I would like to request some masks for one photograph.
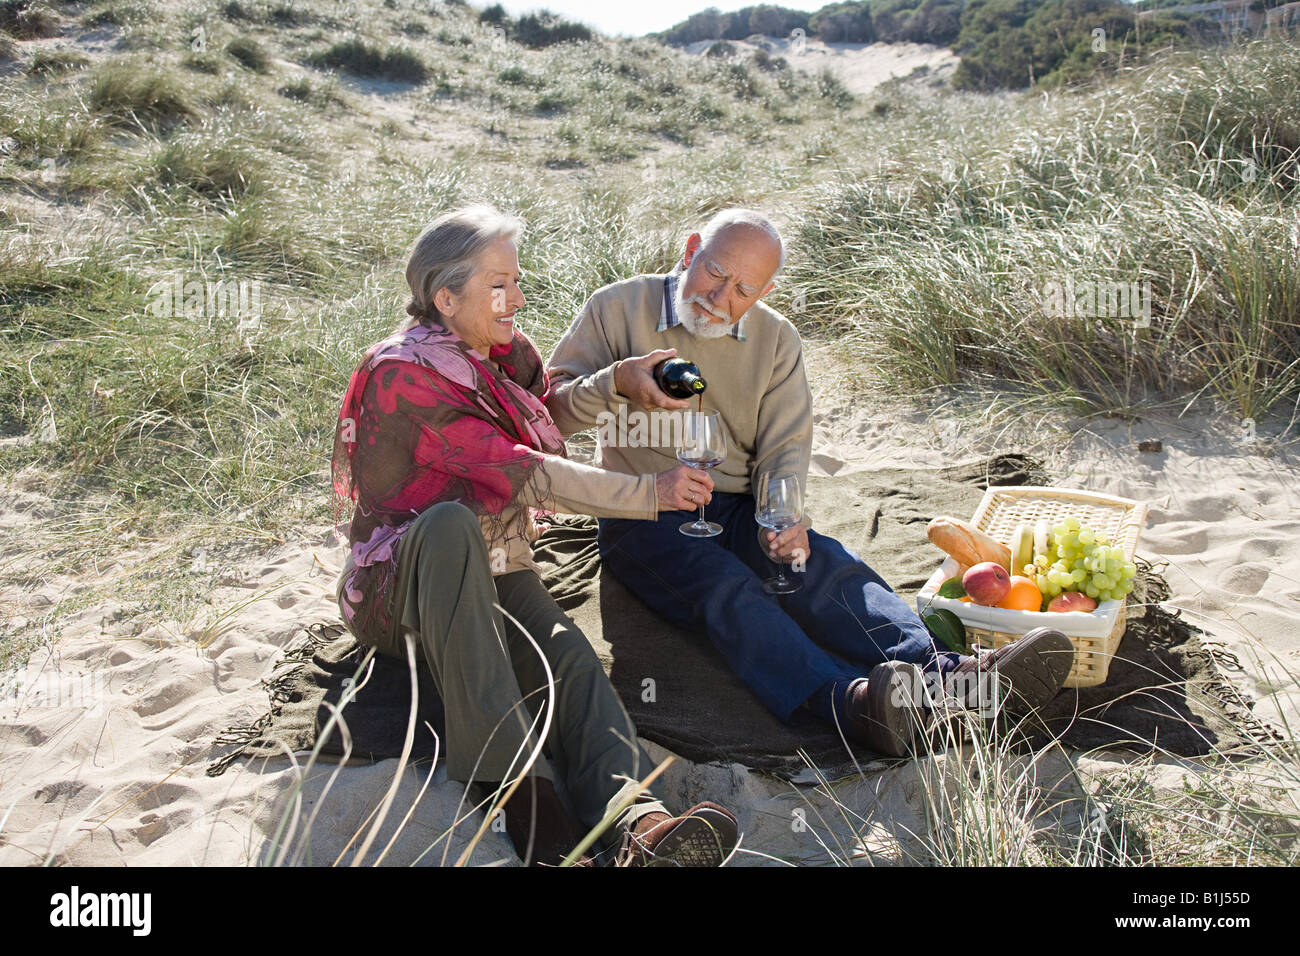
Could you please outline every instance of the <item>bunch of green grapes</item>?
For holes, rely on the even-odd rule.
[[[1041,591],[1048,600],[1065,591],[1080,591],[1099,601],[1121,600],[1132,591],[1137,570],[1135,565],[1127,559],[1122,549],[1110,544],[1106,536],[1081,525],[1077,519],[1069,516],[1052,529],[1053,537],[1047,553],[1035,556],[1035,578]]]

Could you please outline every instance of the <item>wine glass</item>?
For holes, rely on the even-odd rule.
[[[701,411],[686,411],[683,416],[677,451],[678,460],[691,467],[706,470],[714,467],[722,462],[726,455],[726,442],[719,413],[715,410]],[[697,521],[683,523],[679,528],[680,532],[688,536],[699,537],[711,537],[720,534],[723,529],[719,523],[706,521],[704,517],[704,505],[701,503]]]
[[[799,524],[802,516],[802,496],[798,476],[788,472],[764,472],[759,476],[755,497],[755,520],[760,525],[759,540],[765,554],[768,550],[766,529],[780,533]],[[785,559],[777,560],[778,576],[763,582],[764,591],[773,594],[788,594],[798,590],[802,585],[797,579],[785,577]]]

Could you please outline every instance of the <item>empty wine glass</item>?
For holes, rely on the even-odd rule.
[[[759,540],[766,554],[768,550],[765,529],[780,533],[799,524],[802,517],[802,496],[798,476],[788,472],[765,472],[759,476],[755,496],[755,520],[760,525]],[[797,579],[786,577],[785,572],[786,559],[777,559],[778,575],[764,582],[764,590],[773,594],[789,594],[799,589],[802,585]]]
[[[677,451],[678,460],[691,467],[706,470],[714,467],[722,462],[726,455],[726,442],[719,413],[715,410],[684,412]],[[678,530],[685,535],[697,537],[711,537],[721,533],[723,527],[715,522],[706,521],[704,517],[704,507],[701,503],[698,520],[691,522],[683,523]]]

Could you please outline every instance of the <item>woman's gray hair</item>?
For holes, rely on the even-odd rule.
[[[410,248],[405,276],[412,293],[405,310],[423,325],[442,324],[443,320],[434,303],[434,296],[444,286],[457,295],[477,270],[479,256],[498,239],[508,238],[517,242],[526,227],[522,220],[485,204],[476,204],[453,210],[437,218],[422,231]]]

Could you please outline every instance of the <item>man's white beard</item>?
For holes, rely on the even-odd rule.
[[[683,299],[682,290],[683,283],[679,283],[675,295],[675,311],[682,324],[692,335],[703,338],[715,338],[724,336],[730,333],[732,327],[731,323],[722,321],[711,322],[707,312],[703,315],[697,312],[694,306]]]

